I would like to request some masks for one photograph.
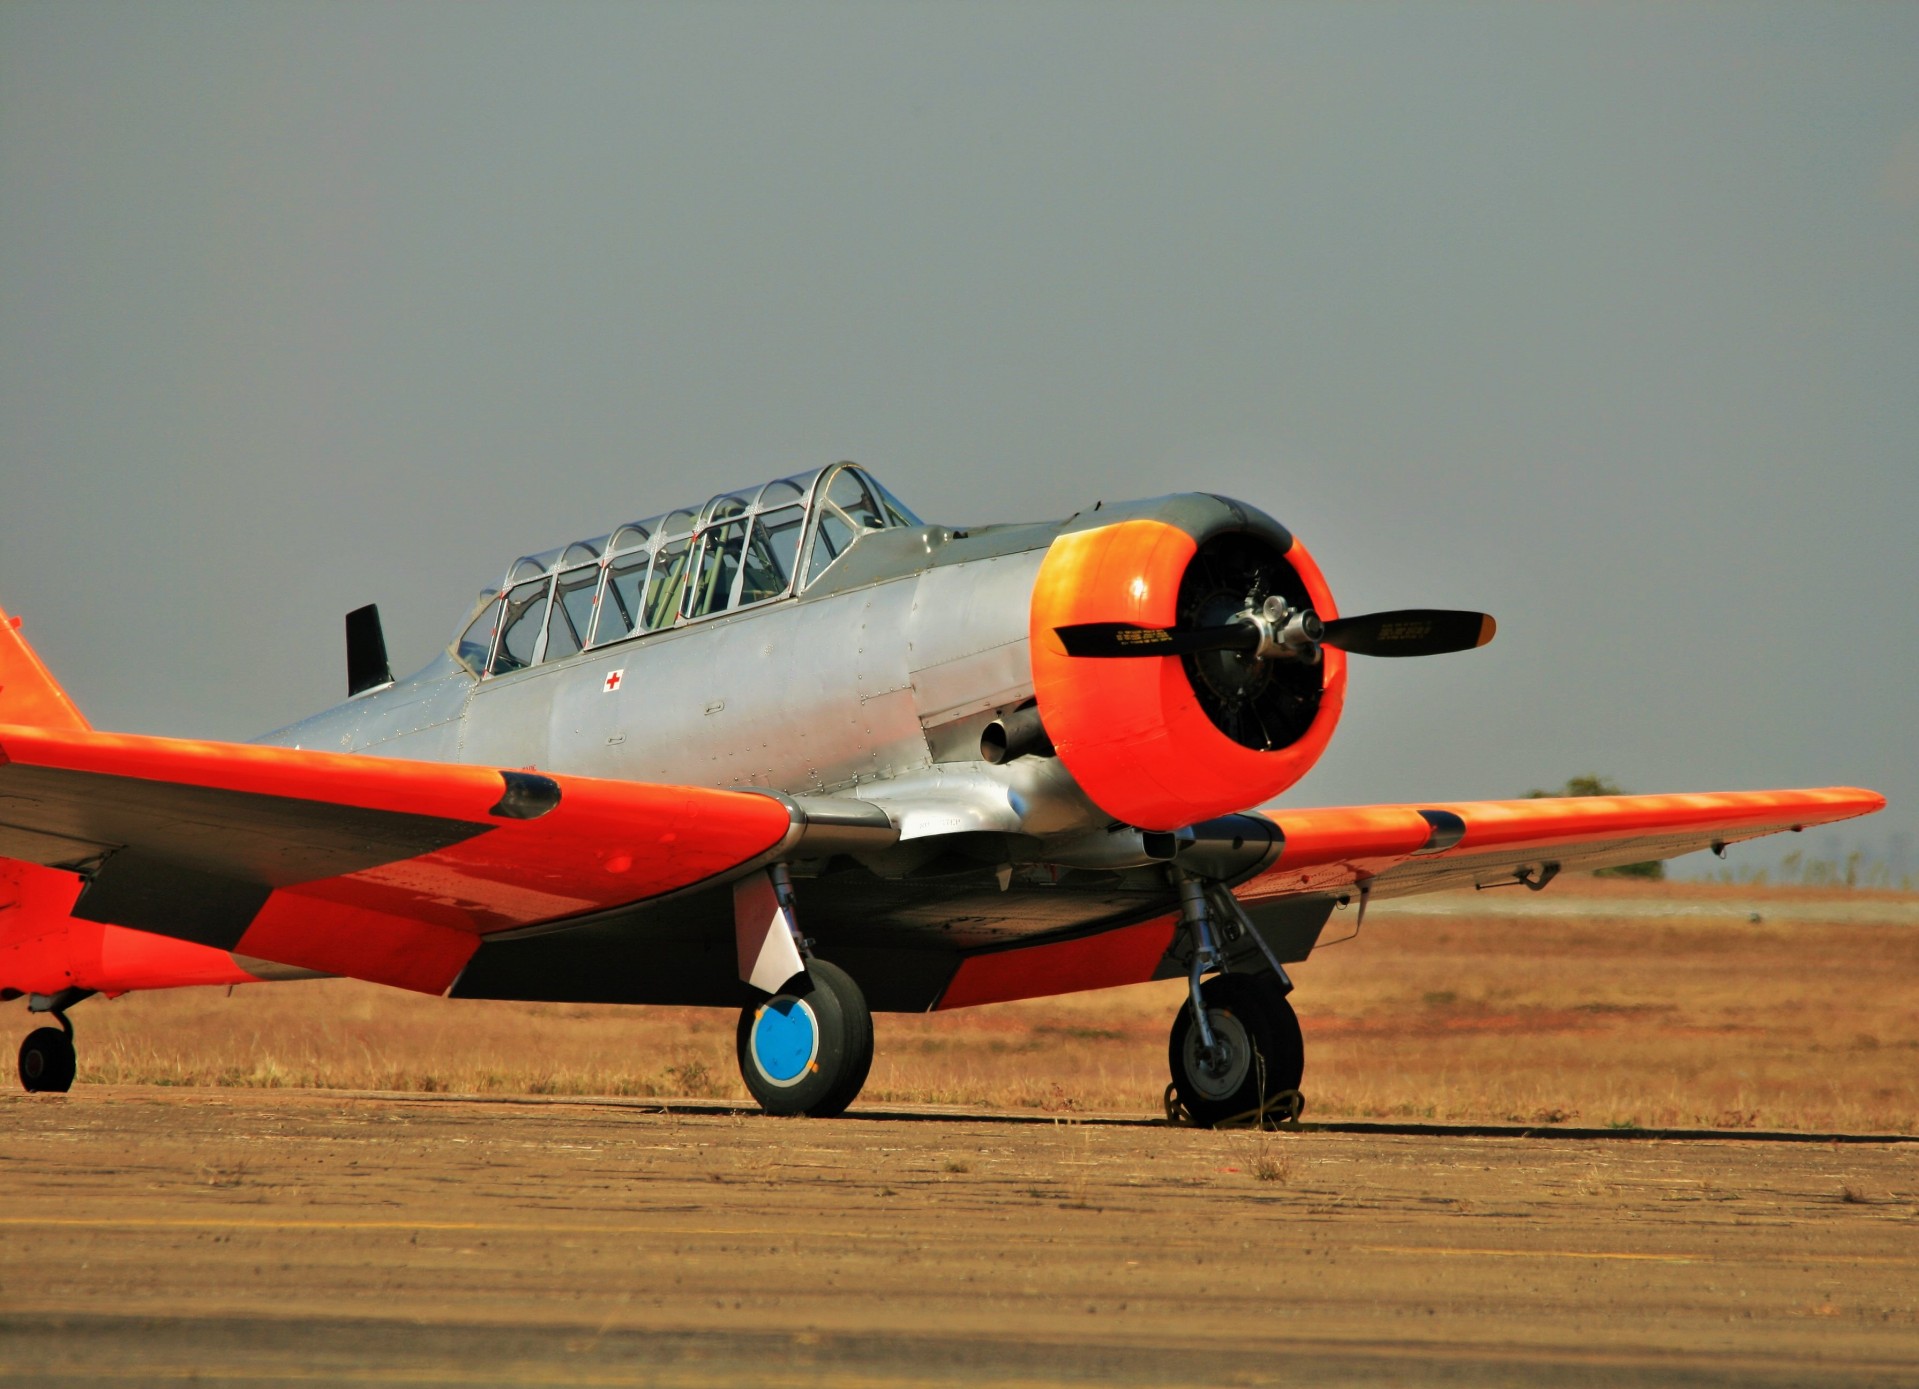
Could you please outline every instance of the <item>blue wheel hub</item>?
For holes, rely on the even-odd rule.
[[[819,1030],[817,1020],[811,1008],[803,999],[780,997],[768,1002],[760,1011],[754,1022],[751,1034],[751,1054],[758,1069],[769,1082],[783,1086],[795,1084],[808,1073],[818,1055]]]

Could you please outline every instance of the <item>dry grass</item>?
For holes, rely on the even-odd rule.
[[[1882,925],[1789,926],[1722,916],[1608,917],[1608,895],[1645,894],[1627,886],[1596,890],[1589,914],[1542,920],[1373,915],[1360,941],[1324,949],[1294,971],[1308,1046],[1308,1115],[1598,1124],[1919,1131],[1919,930]],[[225,990],[182,990],[88,1003],[76,1012],[82,1082],[558,1095],[745,1097],[733,1061],[733,1015],[718,1011],[444,1001],[344,980]],[[1182,987],[1164,984],[923,1017],[883,1016],[867,1100],[1036,1109],[1065,1116],[1088,1111],[1156,1112],[1165,1083],[1165,1035]],[[1710,900],[1721,888],[1660,885],[1668,897]]]
[[[1888,925],[1794,925],[1724,916],[1607,917],[1599,894],[1591,915],[1548,920],[1384,917],[1357,942],[1324,951],[1298,970],[1310,1045],[1307,1089],[1315,1113],[1612,1125],[1916,1131],[1919,1118],[1919,931]]]

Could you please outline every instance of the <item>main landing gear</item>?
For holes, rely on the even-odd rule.
[[[840,968],[814,957],[772,997],[742,1010],[735,1045],[746,1086],[768,1114],[830,1117],[843,1112],[859,1092],[870,1070],[874,1044],[872,1017],[857,983]]]
[[[1292,985],[1282,966],[1221,884],[1183,875],[1178,878],[1183,922],[1190,938],[1189,999],[1174,1019],[1168,1047],[1171,1077],[1167,1108],[1206,1128],[1234,1122],[1258,1123],[1296,1117],[1299,1108],[1298,1089],[1303,1070],[1303,1043],[1297,1017],[1287,997]],[[1271,970],[1203,976],[1226,963],[1214,940],[1213,917],[1217,915],[1257,943]]]
[[[30,1011],[51,1013],[60,1027],[38,1027],[24,1039],[19,1052],[18,1071],[23,1088],[29,1092],[65,1093],[70,1089],[77,1071],[77,1059],[72,1026],[66,1016],[66,1010],[92,994],[91,990],[70,988],[53,995],[33,995],[29,1002]]]
[[[1276,955],[1221,882],[1176,869],[1190,997],[1175,1018],[1169,1042],[1169,1112],[1205,1127],[1296,1118],[1304,1051],[1299,1024],[1288,998],[1292,985]],[[767,1114],[829,1117],[842,1113],[857,1096],[870,1071],[874,1041],[871,1013],[858,985],[843,969],[805,953],[810,946],[798,930],[790,882],[777,865],[764,880],[742,880],[734,892],[742,979],[770,995],[742,1009],[736,1032],[736,1053],[744,1083]],[[1225,948],[1216,942],[1215,921],[1224,935]],[[1253,967],[1228,973],[1229,962]]]
[[[785,864],[774,864],[763,875],[740,880],[734,887],[735,926],[742,982],[768,996],[742,1010],[736,1033],[736,1052],[744,1083],[767,1114],[827,1117],[842,1113],[857,1095],[870,1070],[874,1041],[871,1013],[856,982],[839,967],[809,955],[811,943],[800,934],[795,896]]]

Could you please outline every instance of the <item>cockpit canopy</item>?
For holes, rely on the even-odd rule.
[[[482,607],[455,647],[459,659],[477,674],[497,675],[607,644],[784,598],[814,584],[863,534],[877,530],[923,524],[858,466],[842,463],[736,492],[721,493],[696,509],[690,508],[623,525],[608,535],[519,559],[508,569],[500,594]]]

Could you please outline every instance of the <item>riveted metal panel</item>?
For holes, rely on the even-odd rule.
[[[1032,696],[1028,630],[1032,585],[1045,551],[1038,550],[930,569],[918,576],[907,634],[909,662],[918,718],[930,727],[986,710],[1015,705]]]
[[[852,758],[858,769],[843,781],[828,783],[828,789],[851,786],[893,776],[929,764],[930,758],[914,700],[909,670],[908,631],[916,586],[913,580],[901,580],[847,595],[845,602],[859,606],[847,615],[856,639],[855,663],[860,722],[864,730],[865,756]],[[831,601],[821,609],[831,611]]]

